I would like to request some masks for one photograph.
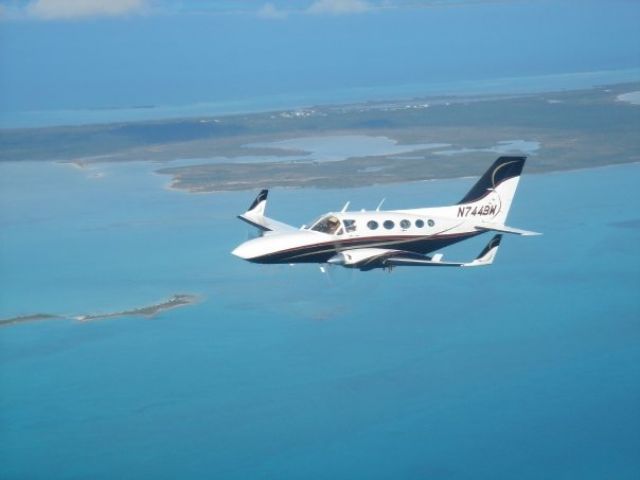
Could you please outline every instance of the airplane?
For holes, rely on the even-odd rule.
[[[397,266],[475,267],[492,264],[504,233],[525,236],[541,235],[536,232],[509,227],[505,223],[526,160],[525,156],[500,156],[457,204],[449,206],[386,211],[380,210],[381,204],[373,211],[348,211],[349,202],[338,212],[327,212],[308,226],[296,227],[266,217],[268,190],[262,190],[245,213],[237,217],[258,229],[262,235],[241,244],[230,253],[252,263],[278,264],[318,263],[323,271],[326,264],[367,271],[379,268],[389,270]],[[487,232],[497,232],[476,258],[468,262],[444,261],[441,253],[427,255],[451,245]]]

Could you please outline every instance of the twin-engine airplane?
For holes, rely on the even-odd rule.
[[[471,267],[488,265],[493,262],[503,233],[530,236],[538,233],[506,226],[505,222],[516,190],[526,157],[516,156],[504,156],[497,159],[458,204],[451,206],[388,211],[381,211],[380,206],[374,211],[348,211],[348,202],[340,212],[327,213],[308,226],[297,228],[274,220],[265,216],[268,190],[262,190],[246,212],[237,217],[262,231],[262,236],[240,244],[231,254],[252,262],[266,264],[282,264],[311,263],[331,264],[365,271],[377,268],[390,269],[396,266],[440,266]],[[465,262],[443,261],[443,254],[425,255],[486,232],[497,232],[474,261]]]

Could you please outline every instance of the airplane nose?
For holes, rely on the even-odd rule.
[[[246,241],[237,246],[231,253],[235,256],[251,262],[262,263],[271,254],[278,251],[280,247],[279,240],[276,236],[271,237],[260,237]]]

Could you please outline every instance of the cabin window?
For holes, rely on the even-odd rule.
[[[338,218],[332,215],[330,215],[321,219],[314,224],[311,228],[311,230],[329,234],[334,234],[340,227],[340,222]]]
[[[416,219],[415,226],[418,228],[423,228],[424,226],[424,221],[420,219],[418,219],[417,221]]]
[[[374,221],[375,220],[371,220],[367,223],[367,227],[371,230],[375,230],[379,227],[378,222]]]
[[[427,223],[428,223],[429,227],[433,227],[435,224],[434,220],[430,219],[429,219]]]
[[[410,220],[404,219],[400,221],[400,225],[402,229],[406,230],[406,229],[410,228],[411,224]]]
[[[384,228],[389,230],[393,229],[395,225],[393,221],[391,220],[386,220],[383,224]]]
[[[346,232],[348,233],[356,231],[356,221],[351,219],[346,219],[342,221]]]

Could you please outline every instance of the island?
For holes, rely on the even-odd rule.
[[[156,304],[117,312],[98,314],[87,314],[74,316],[73,319],[83,322],[112,318],[139,316],[150,318],[155,316],[162,312],[179,307],[189,305],[194,303],[198,300],[195,295],[185,294],[176,294],[167,300]]]
[[[39,313],[34,314],[17,316],[5,319],[0,319],[0,327],[4,327],[17,324],[31,322],[61,318],[62,317],[55,315],[51,314]]]
[[[0,130],[0,161],[39,160],[65,162],[80,166],[103,162],[148,161],[158,165],[156,172],[168,176],[169,188],[197,193],[279,187],[346,188],[379,184],[479,175],[498,155],[523,153],[530,156],[526,170],[531,173],[575,169],[640,161],[640,107],[637,100],[640,82],[569,91],[500,95],[444,96],[341,105],[332,105],[248,114],[92,125]],[[287,140],[327,137],[359,136],[363,138],[384,138],[403,147],[402,152],[355,152],[330,161],[313,154],[308,148],[287,146]]]
[[[42,313],[17,316],[0,320],[0,327],[5,327],[18,324],[47,320],[62,319],[70,319],[82,322],[88,322],[103,319],[129,317],[144,317],[151,318],[165,311],[184,306],[196,303],[198,300],[198,296],[190,294],[175,294],[167,300],[154,304],[122,311],[97,314],[84,314],[71,316]]]

